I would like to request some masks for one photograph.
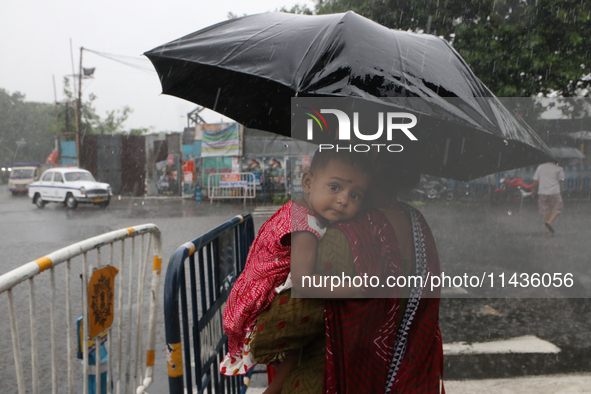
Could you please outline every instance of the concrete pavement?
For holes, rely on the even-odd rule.
[[[591,374],[575,374],[573,375],[557,375],[531,376],[519,378],[505,379],[470,380],[466,381],[450,381],[444,382],[446,393],[453,394],[505,394],[524,393],[547,394],[560,394],[591,393]]]
[[[540,394],[570,394],[591,393],[591,374],[576,374],[572,375],[557,375],[535,376],[507,379],[493,379],[477,380],[455,381],[444,381],[445,390],[447,394],[513,394],[517,393],[521,394],[525,393]],[[252,387],[247,390],[247,394],[262,394],[266,388],[260,387]]]

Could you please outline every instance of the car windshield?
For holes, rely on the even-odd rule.
[[[92,175],[88,172],[67,172],[69,173],[65,173],[65,178],[67,182],[86,181],[95,181],[95,180]]]
[[[34,169],[20,169],[16,168],[12,170],[10,178],[13,179],[26,179],[33,178],[34,176]]]

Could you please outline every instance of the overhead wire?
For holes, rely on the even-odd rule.
[[[83,47],[84,50],[97,55],[108,59],[128,66],[150,74],[156,74],[155,70],[151,67],[148,59],[144,59],[137,57],[125,55],[120,55],[97,51]]]
[[[84,47],[83,50],[108,59],[125,65],[136,69],[140,71],[154,75],[156,72],[154,68],[151,65],[150,61],[146,58],[137,57],[133,56],[108,53],[94,50]]]

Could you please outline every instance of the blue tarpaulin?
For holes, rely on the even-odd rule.
[[[76,153],[76,141],[60,141],[60,167],[72,166],[77,166]],[[63,157],[67,155],[69,157]]]

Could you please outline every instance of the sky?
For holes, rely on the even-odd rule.
[[[132,63],[137,67],[128,66],[88,51],[83,51],[83,67],[96,67],[93,79],[83,79],[83,101],[92,93],[98,97],[93,103],[99,115],[104,119],[107,111],[120,109],[127,105],[134,110],[123,127],[127,129],[147,127],[152,131],[181,131],[187,124],[187,113],[195,109],[197,105],[175,97],[161,95],[160,82],[149,61],[141,54],[155,47],[216,23],[226,20],[229,12],[239,15],[274,11],[284,6],[288,8],[298,3],[313,8],[313,0],[196,0],[192,1],[174,0],[117,0],[85,1],[61,0],[56,1],[32,0],[28,1],[3,1],[0,7],[0,87],[11,93],[18,91],[26,95],[25,101],[54,103],[54,76],[58,101],[63,100],[63,76],[73,75],[72,62],[78,74],[81,47],[103,53],[116,55],[117,59]],[[208,123],[215,123],[228,119],[208,109],[201,114]],[[72,40],[73,62],[70,47]]]

